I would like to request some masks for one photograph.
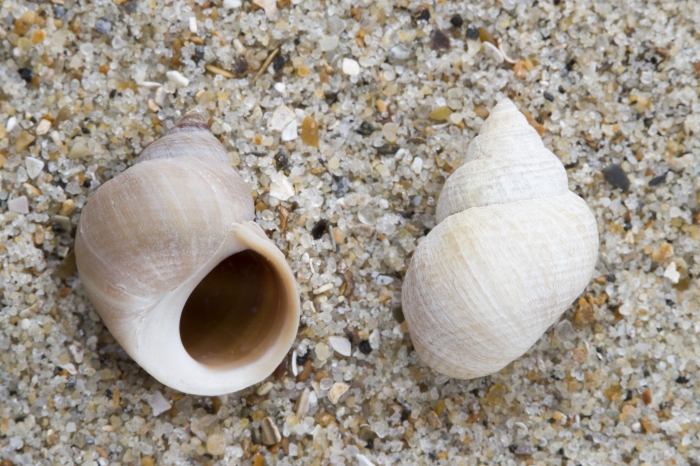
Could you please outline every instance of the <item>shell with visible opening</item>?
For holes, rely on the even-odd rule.
[[[82,212],[77,231],[75,250],[79,274],[88,296],[113,335],[131,357],[149,373],[163,384],[186,393],[211,396],[233,392],[257,383],[269,376],[285,357],[295,339],[299,320],[299,296],[293,274],[282,253],[254,222],[253,200],[248,187],[230,165],[227,153],[198,113],[187,116],[167,134],[147,147],[131,167],[99,188],[91,197]]]

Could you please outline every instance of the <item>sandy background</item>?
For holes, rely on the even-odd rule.
[[[204,1],[0,1],[0,420],[0,465],[306,464],[699,465],[698,334],[700,103],[698,99],[700,3],[693,1],[498,1],[421,3],[416,1],[261,1],[264,10],[246,0]],[[184,395],[159,384],[132,361],[110,335],[86,297],[72,261],[73,236],[83,206],[97,187],[126,169],[137,154],[194,107],[207,112],[212,127],[256,198],[257,220],[286,255],[298,279],[303,299],[302,327],[294,346],[300,373],[295,377],[291,362],[264,383],[230,396],[207,398]],[[526,355],[491,377],[459,382],[431,371],[416,356],[400,310],[401,283],[412,252],[434,223],[435,205],[445,178],[459,166],[466,147],[497,100],[508,95],[542,133],[545,143],[566,165],[571,189],[587,201],[599,223],[601,251],[593,281],[582,296]],[[269,126],[273,111],[283,105],[295,112],[297,128]],[[353,355],[343,358],[331,349],[329,336],[350,337]],[[493,46],[467,40],[468,27],[482,27],[481,39],[501,44],[511,64]],[[318,148],[301,123],[309,116],[319,125]],[[350,387],[334,405],[328,397],[334,382]],[[310,400],[308,411],[295,407],[300,396]]]

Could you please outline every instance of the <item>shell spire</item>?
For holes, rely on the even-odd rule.
[[[201,113],[195,111],[187,114],[171,129],[162,137],[147,146],[135,160],[135,164],[150,160],[169,158],[192,157],[218,160],[229,164],[228,154],[219,140],[214,136]]]
[[[557,157],[544,147],[542,140],[511,101],[503,100],[494,108],[477,136],[468,147],[465,163],[447,180],[437,204],[437,224],[419,245],[414,253],[403,284],[402,303],[414,346],[421,359],[438,372],[461,379],[475,378],[496,372],[526,352],[559,317],[589,283],[597,260],[598,238],[596,221],[585,202],[569,190],[565,169]]]
[[[524,116],[508,98],[500,101],[492,111],[479,132],[478,136],[468,146],[465,162],[447,181],[438,202],[436,216],[437,223],[443,221],[446,217],[473,207],[480,207],[520,200],[555,196],[563,194],[569,190],[566,172],[560,160],[546,148],[535,129],[531,127]]]

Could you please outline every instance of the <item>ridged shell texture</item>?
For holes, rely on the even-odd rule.
[[[420,244],[413,256],[403,287],[403,308],[416,351],[427,364],[439,372],[461,379],[480,377],[497,371],[525,353],[586,287],[592,275],[597,258],[598,238],[596,221],[584,201],[568,190],[567,174],[560,160],[543,145],[541,138],[511,101],[506,99],[498,103],[468,148],[464,163],[447,181],[438,201],[436,217],[437,225]]]

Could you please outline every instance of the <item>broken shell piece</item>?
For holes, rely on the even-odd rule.
[[[334,350],[339,354],[343,356],[349,357],[352,352],[351,343],[347,338],[343,337],[335,336],[330,336],[329,339],[329,343]]]
[[[346,383],[338,382],[331,387],[328,396],[330,401],[334,404],[336,404],[342,396],[344,394],[348,391],[349,387]]]
[[[495,46],[489,42],[483,42],[482,45],[486,54],[490,56],[497,64],[502,64],[504,61],[504,57],[500,50]]]
[[[517,60],[514,60],[508,57],[503,48],[503,43],[499,39],[498,44],[498,49],[500,52],[503,58],[506,62],[510,64],[514,64],[517,63]]]

